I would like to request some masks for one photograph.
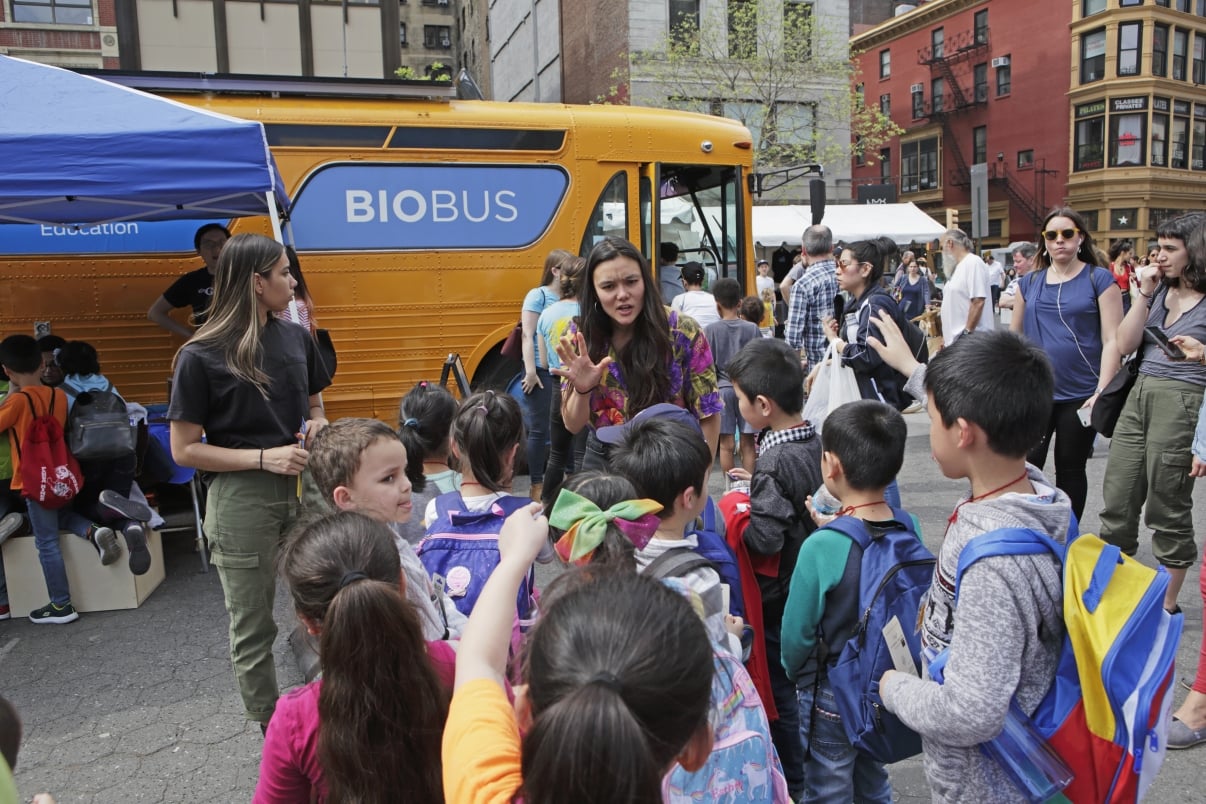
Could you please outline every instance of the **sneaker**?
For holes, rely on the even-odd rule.
[[[0,620],[7,620],[11,618],[11,610],[9,604],[0,604]]]
[[[133,575],[143,575],[149,570],[151,563],[151,557],[142,525],[136,522],[132,522],[124,528],[123,532],[129,555],[129,569]]]
[[[78,620],[78,614],[70,602],[61,608],[51,602],[45,606],[31,612],[29,618],[32,623],[39,624],[65,624]]]
[[[1168,730],[1166,746],[1170,749],[1187,749],[1206,742],[1206,727],[1194,730],[1190,728],[1177,718],[1173,717]]]
[[[914,401],[901,412],[904,414],[909,414],[921,411],[924,407],[922,401]]]
[[[24,523],[24,516],[18,512],[11,512],[0,519],[0,545],[18,531],[19,531]]]
[[[101,525],[94,525],[90,528],[87,539],[94,545],[98,551],[102,565],[110,565],[119,559],[121,552],[121,548],[115,533],[111,528]]]
[[[100,491],[99,500],[100,504],[128,520],[145,523],[151,520],[153,513],[149,506],[139,501],[130,499],[110,489]]]

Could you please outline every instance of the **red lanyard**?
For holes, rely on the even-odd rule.
[[[887,505],[886,500],[882,500],[878,501],[874,501],[854,506],[846,506],[839,510],[835,515],[835,517],[839,516],[850,515],[855,511],[860,509],[882,504]]]
[[[1019,476],[1008,482],[996,488],[979,495],[967,499],[957,505],[948,520],[947,528],[944,532],[944,536],[951,526],[957,521],[959,510],[965,504],[979,501],[1004,490],[1017,483],[1023,480],[1028,476],[1025,469]]]

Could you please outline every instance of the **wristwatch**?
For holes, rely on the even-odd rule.
[[[968,335],[972,334],[972,330],[970,330],[966,328],[964,328],[962,332],[963,335]]]

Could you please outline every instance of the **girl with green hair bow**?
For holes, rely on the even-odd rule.
[[[597,563],[620,564],[635,571],[634,551],[645,546],[655,533],[659,521],[656,515],[663,507],[651,499],[637,499],[637,493],[631,482],[621,476],[596,472],[580,472],[567,479],[549,513],[550,531],[560,537],[554,547],[564,562],[575,564]]]

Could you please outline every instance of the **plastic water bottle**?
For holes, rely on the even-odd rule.
[[[826,486],[823,483],[812,495],[813,506],[817,513],[826,516],[835,516],[842,507],[842,502],[829,492]]]
[[[1003,729],[997,737],[981,746],[982,751],[997,762],[1023,794],[1034,804],[1068,801],[1061,791],[1069,785],[1073,778],[1072,772],[1041,735],[1030,718],[1022,711],[1015,700],[1011,700]]]

